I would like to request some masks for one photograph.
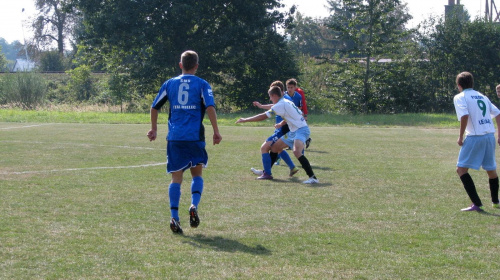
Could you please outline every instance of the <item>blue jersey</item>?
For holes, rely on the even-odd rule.
[[[167,141],[205,141],[203,120],[207,106],[215,106],[212,90],[208,82],[194,75],[184,74],[168,80],[161,87],[151,107],[158,110],[169,100],[169,106],[168,129]]]
[[[301,108],[302,108],[302,95],[296,91],[295,91],[293,96],[290,96],[286,90],[285,95],[290,97],[289,100],[290,100],[294,103],[296,107]]]

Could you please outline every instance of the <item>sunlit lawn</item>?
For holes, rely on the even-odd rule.
[[[169,178],[164,171],[166,126],[162,126],[163,136],[153,143],[146,139],[147,124],[113,124],[33,123],[0,122],[0,279],[480,279],[497,279],[499,270],[500,210],[491,209],[486,175],[482,172],[471,172],[487,210],[485,214],[463,213],[458,210],[470,203],[455,173],[457,129],[434,129],[422,127],[314,126],[312,130],[313,143],[306,153],[321,183],[312,187],[300,183],[307,178],[302,170],[293,178],[289,178],[287,168],[281,165],[273,168],[274,181],[257,181],[249,167],[260,167],[259,145],[272,131],[272,127],[222,126],[223,143],[216,146],[208,145],[209,166],[204,172],[205,188],[199,210],[202,224],[196,230],[189,227],[187,211],[190,203],[190,178],[186,173],[180,208],[184,236],[173,235],[168,226],[170,216],[167,192]]]

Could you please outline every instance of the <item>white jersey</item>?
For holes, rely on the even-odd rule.
[[[281,98],[278,102],[271,107],[272,108],[264,113],[270,118],[277,115],[282,117],[287,123],[291,132],[295,132],[299,128],[307,126],[307,123],[304,118],[301,110],[291,101],[284,98]]]
[[[454,96],[454,104],[458,120],[460,121],[463,116],[468,115],[468,121],[465,133],[467,135],[483,135],[491,133],[495,133],[495,128],[493,118],[500,114],[500,110],[490,102],[489,98],[481,93],[469,88]]]

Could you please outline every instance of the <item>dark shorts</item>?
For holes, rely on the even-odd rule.
[[[172,173],[178,171],[183,171],[196,166],[200,164],[205,168],[208,163],[208,155],[205,149],[206,143],[201,141],[195,142],[173,141],[167,141],[167,173]]]
[[[286,125],[280,128],[281,129],[277,129],[273,132],[275,133],[269,137],[266,141],[271,141],[271,145],[272,145],[277,141],[283,136],[287,134],[290,131],[288,125]]]

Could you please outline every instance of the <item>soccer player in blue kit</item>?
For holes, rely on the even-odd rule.
[[[302,96],[301,94],[297,92],[297,83],[295,79],[290,79],[286,81],[286,85],[287,91],[285,91],[285,95],[286,93],[290,97],[293,102],[298,108],[302,110],[302,105],[303,107],[302,100]]]
[[[456,76],[456,83],[460,93],[454,96],[454,105],[457,117],[460,122],[460,129],[457,144],[461,147],[458,158],[457,165],[457,173],[473,205],[460,210],[465,211],[483,211],[483,206],[478,194],[473,180],[468,171],[469,167],[477,170],[481,167],[486,170],[489,180],[489,184],[492,203],[494,208],[499,208],[499,181],[496,169],[495,150],[496,146],[495,139],[495,126],[492,117],[494,117],[499,128],[500,128],[500,110],[490,102],[489,98],[473,89],[474,82],[472,74],[468,72],[462,72]],[[500,130],[498,130],[498,139],[497,141],[500,145]],[[466,135],[465,141],[464,134]]]
[[[200,201],[204,186],[202,175],[202,169],[208,164],[208,155],[205,148],[205,130],[202,122],[206,111],[213,129],[213,144],[219,144],[222,139],[218,127],[214,99],[211,87],[207,81],[195,76],[198,66],[198,54],[193,51],[186,51],[182,53],[179,65],[182,70],[182,74],[166,81],[161,87],[152,105],[150,113],[151,119],[151,128],[147,134],[151,142],[157,138],[157,127],[158,111],[169,100],[168,134],[167,139],[167,173],[173,174],[169,187],[169,195],[171,215],[170,227],[173,233],[183,234],[178,213],[184,171],[190,169],[192,178],[191,189],[191,200],[192,204],[189,209],[190,221],[190,226],[196,228],[200,222],[198,214],[198,205]]]

